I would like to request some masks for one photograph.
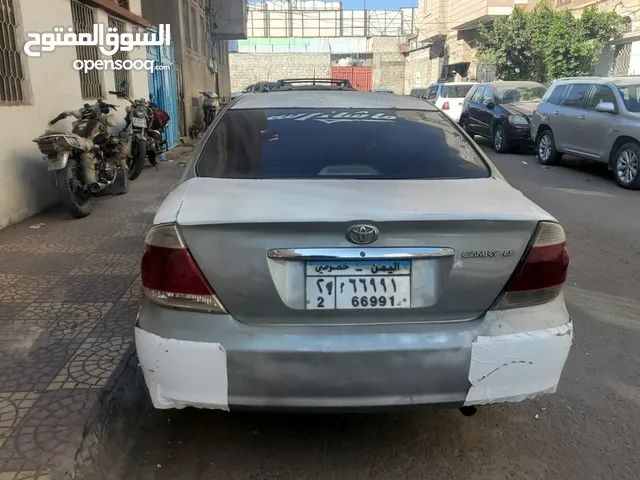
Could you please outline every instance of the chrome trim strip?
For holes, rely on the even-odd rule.
[[[287,249],[272,249],[267,252],[267,257],[271,259],[298,260],[342,260],[349,259],[353,260],[370,259],[405,259],[414,260],[438,258],[454,256],[455,252],[452,248],[440,247],[412,247],[408,248],[396,247],[384,247],[380,248],[309,248]]]

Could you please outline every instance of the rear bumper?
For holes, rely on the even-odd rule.
[[[163,309],[144,300],[135,337],[140,362],[154,406],[161,409],[191,406],[227,410],[236,407],[302,409],[361,409],[413,405],[473,405],[520,400],[555,391],[572,342],[572,325],[561,297],[548,305],[507,312],[489,313],[480,320],[455,324],[334,327],[264,327],[241,324],[230,317],[209,315]]]
[[[461,109],[460,111],[448,110],[443,110],[443,113],[448,117],[455,123],[459,123],[461,115]]]

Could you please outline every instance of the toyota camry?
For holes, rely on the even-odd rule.
[[[564,230],[556,219],[511,187],[468,135],[431,104],[415,97],[317,88],[307,91],[303,89],[247,94],[230,103],[215,120],[196,149],[180,184],[164,201],[147,236],[141,267],[144,293],[135,332],[137,351],[151,399],[156,408],[265,409],[361,409],[430,404],[451,407],[520,401],[556,391],[572,342],[573,330],[562,292],[569,263]]]

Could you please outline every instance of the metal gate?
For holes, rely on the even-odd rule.
[[[176,96],[178,115],[178,121],[179,129],[181,137],[186,137],[186,128],[185,105],[185,97],[183,75],[182,64],[176,62],[175,67],[175,78],[177,90],[177,98]]]
[[[477,69],[476,81],[483,83],[489,82],[493,82],[496,78],[496,73],[495,68],[484,64],[478,64]]]
[[[148,59],[154,61],[155,69],[148,74],[149,91],[154,97],[154,101],[171,116],[171,120],[165,129],[163,136],[167,143],[167,149],[170,149],[178,145],[180,140],[179,125],[179,118],[177,106],[177,97],[176,80],[174,62],[174,48],[172,43],[170,46],[151,46],[147,47],[147,55]]]
[[[359,67],[332,67],[332,78],[345,79],[349,80],[355,89],[361,91],[370,91],[372,88],[372,67],[366,67],[363,66]]]
[[[609,74],[612,76],[627,76],[629,73],[632,43],[626,43],[622,44],[619,44],[612,46],[613,50],[613,59]]]

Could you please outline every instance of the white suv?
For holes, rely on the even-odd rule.
[[[449,83],[437,83],[430,86],[422,98],[439,108],[450,118],[456,123],[459,122],[462,110],[463,103],[466,96],[473,86],[477,84],[476,82],[453,82]]]

